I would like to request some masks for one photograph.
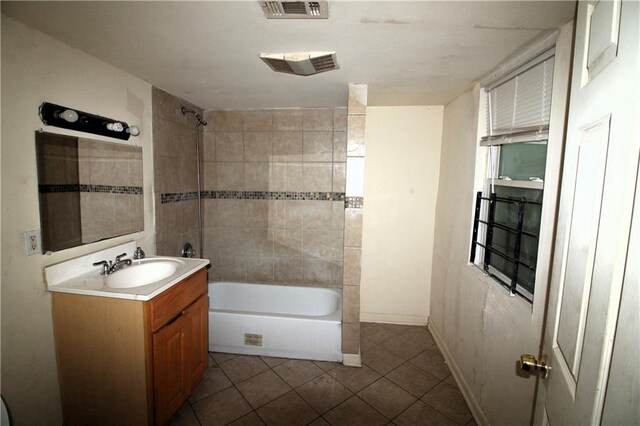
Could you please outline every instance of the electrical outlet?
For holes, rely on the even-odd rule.
[[[23,233],[24,238],[25,250],[25,254],[28,256],[40,253],[41,251],[40,234],[40,230],[30,230],[32,231],[27,231]]]

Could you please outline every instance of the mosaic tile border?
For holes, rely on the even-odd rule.
[[[345,194],[342,192],[294,192],[272,191],[201,191],[201,199],[228,199],[249,200],[253,199],[262,200],[292,200],[315,201],[345,201]],[[165,193],[161,194],[161,204],[197,199],[197,192],[187,192],[183,193]]]
[[[102,185],[69,184],[52,184],[50,185],[39,185],[39,193],[51,193],[74,192],[97,193],[129,194],[136,195],[143,195],[143,188],[136,186],[124,186]]]
[[[195,191],[191,192],[173,193],[161,193],[161,204],[184,201],[195,200],[198,198],[198,193]]]
[[[203,191],[203,198],[208,199],[254,199],[277,200],[303,200],[326,201],[344,201],[345,194],[340,192],[296,192],[274,191]]]
[[[364,197],[345,197],[345,208],[363,209],[364,200]]]

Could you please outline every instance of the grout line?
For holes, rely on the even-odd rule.
[[[310,402],[305,399],[303,395],[296,391],[301,387],[305,385],[304,384],[297,387],[292,390],[315,411],[319,413],[320,417],[323,417],[324,415],[325,414],[345,401],[355,394],[352,391],[335,379],[333,377],[329,376],[331,378],[344,387],[352,394],[345,399],[344,399],[333,405],[322,413],[316,410],[316,408],[312,406]],[[328,373],[329,372],[324,372],[321,376],[315,377],[317,378],[322,376]],[[316,420],[318,419],[314,419],[314,421]],[[311,379],[314,380],[316,379]],[[311,381],[307,382],[308,383]]]
[[[378,413],[385,419],[389,422],[393,421],[390,419],[384,414],[380,411],[374,407],[365,400],[358,395],[359,394],[354,394],[354,396],[361,400],[364,404],[368,406],[376,412]],[[378,379],[377,378],[376,382],[381,379],[384,377],[382,377]],[[375,383],[374,381],[372,384]],[[361,389],[360,393],[362,391]]]
[[[387,374],[387,375],[400,368],[403,366],[411,366],[426,374],[429,374],[429,376],[433,377],[438,380],[441,380],[436,377],[423,370],[418,367],[413,365],[407,359],[405,362],[393,370],[388,373]],[[389,378],[388,379],[386,375],[384,377],[388,380],[395,385],[399,387],[411,395],[415,397],[415,395],[411,393],[412,392],[408,389],[407,389],[400,384],[395,382]],[[423,397],[432,390],[439,384],[442,382],[440,381],[439,381],[431,388],[425,392],[420,396],[416,397],[419,399]]]
[[[323,371],[323,373],[308,380],[299,385],[295,388],[286,381],[286,379],[273,369],[272,369],[275,374],[279,377],[293,390],[302,386],[310,382],[323,375],[325,372]],[[276,367],[283,365],[292,360],[307,361],[311,362],[314,366],[319,369],[322,370],[321,368],[314,364],[313,363],[313,361],[309,360],[294,359],[290,359],[287,362],[280,364]]]

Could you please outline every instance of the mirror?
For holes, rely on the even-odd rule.
[[[144,219],[142,157],[142,148],[124,144],[104,142],[83,138],[36,131],[36,148],[42,243],[43,252],[61,250],[144,230]]]

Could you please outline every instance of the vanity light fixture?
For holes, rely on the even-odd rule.
[[[132,136],[138,136],[140,132],[139,128],[135,126],[130,126],[125,122],[112,119],[55,104],[44,102],[39,106],[39,115],[43,123],[47,125],[83,132],[95,134],[124,140],[128,140]]]

